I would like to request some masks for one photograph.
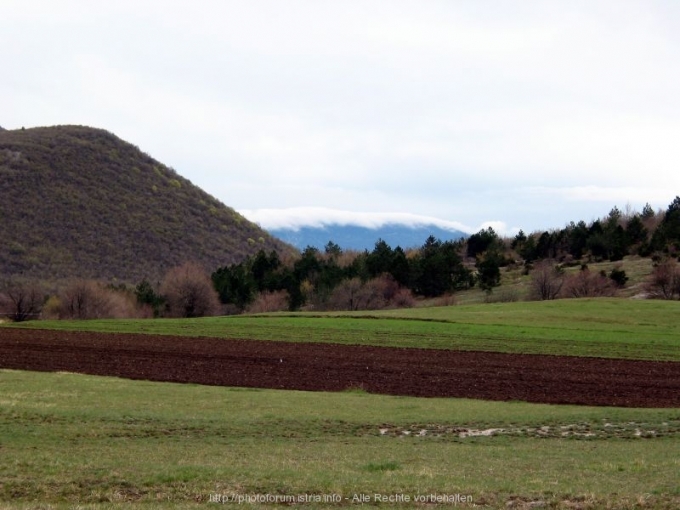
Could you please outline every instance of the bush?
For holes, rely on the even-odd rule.
[[[364,283],[358,277],[342,281],[331,293],[328,300],[328,308],[332,310],[371,310],[392,307],[413,307],[415,300],[410,290],[400,286],[392,275],[385,273]]]
[[[188,318],[215,315],[219,310],[220,305],[219,298],[210,278],[201,267],[193,263],[186,263],[169,270],[161,283],[160,292],[166,302],[166,312],[169,317],[184,317]]]
[[[329,309],[334,310],[359,310],[380,309],[386,307],[386,301],[377,285],[371,281],[362,284],[360,279],[355,277],[341,282],[331,293],[328,302]]]
[[[616,267],[611,270],[609,277],[619,288],[623,288],[626,284],[629,279],[626,274],[625,270],[624,270],[619,267]]]
[[[14,321],[19,322],[39,318],[41,313],[44,301],[44,293],[38,284],[27,282],[20,282],[16,280],[7,280],[0,287],[0,316],[5,316]]]
[[[105,287],[92,280],[76,280],[67,285],[58,295],[57,314],[60,319],[93,319],[116,318],[134,318],[139,316],[138,310],[132,297],[123,291]]]
[[[156,317],[160,316],[162,310],[165,304],[165,301],[162,296],[155,292],[151,284],[145,279],[136,286],[135,291],[136,300],[142,307],[148,310],[147,314],[151,314],[151,316]]]
[[[415,306],[415,299],[412,293],[409,289],[405,288],[400,288],[390,301],[389,306],[397,308],[410,308]]]
[[[58,296],[54,295],[48,297],[43,307],[42,317],[48,320],[52,320],[59,319],[59,317],[61,306],[61,302]]]
[[[675,259],[670,258],[662,260],[655,264],[654,270],[646,282],[645,288],[650,298],[663,299],[673,299],[680,298],[680,267]]]
[[[537,263],[531,273],[530,299],[537,300],[552,300],[558,298],[564,283],[564,275],[562,270],[556,266],[553,261],[545,260]]]
[[[587,267],[581,269],[578,273],[570,275],[566,278],[564,287],[565,289],[564,294],[569,297],[577,298],[590,297],[610,297],[616,295],[616,284],[604,274],[600,273],[592,273]]]
[[[289,295],[287,291],[282,290],[280,291],[265,291],[258,294],[253,302],[247,307],[246,311],[249,313],[262,313],[269,312],[284,311],[289,309]]]

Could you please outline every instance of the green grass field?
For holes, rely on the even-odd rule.
[[[667,509],[680,509],[680,409],[631,409],[380,396],[356,391],[325,393],[228,388],[146,382],[62,373],[53,374],[0,370],[0,509],[91,509],[216,507],[233,508],[272,508],[275,504],[225,502],[229,498],[264,497],[285,499],[289,508],[324,508],[342,506],[452,508]],[[289,314],[178,320],[47,322],[24,323],[22,327],[183,335],[455,349],[472,349],[650,359],[680,360],[679,302],[602,299],[458,306],[344,314]],[[458,497],[457,505],[414,503],[415,497]],[[401,498],[404,504],[377,501],[377,496]],[[335,498],[325,504],[314,499]]]
[[[289,497],[334,495],[342,499],[336,506],[351,506],[354,495],[367,494],[373,507],[376,496],[462,495],[481,507],[493,508],[525,508],[540,506],[558,508],[677,508],[680,503],[680,410],[623,409],[378,396],[358,392],[326,393],[239,389],[144,382],[63,373],[51,374],[0,370],[0,502],[0,508],[175,508],[210,506],[210,498],[264,495]],[[220,504],[227,508],[265,508],[273,505]],[[309,503],[304,508],[324,508],[335,505]],[[499,429],[492,435],[479,435],[490,429]]]
[[[323,342],[445,349],[453,349],[621,358],[680,361],[680,322],[677,318],[680,311],[680,302],[619,299],[574,299],[542,302],[524,302],[390,310],[375,312],[246,316],[193,319],[70,321],[41,321],[25,323],[21,326],[73,330],[129,332],[304,342]]]

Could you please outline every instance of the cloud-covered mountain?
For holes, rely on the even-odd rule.
[[[445,230],[434,225],[413,227],[404,225],[389,224],[375,228],[347,225],[329,225],[321,227],[302,227],[298,230],[286,229],[270,229],[269,232],[274,236],[302,250],[309,245],[322,250],[330,240],[345,250],[371,250],[380,238],[393,247],[399,246],[403,248],[420,247],[431,234],[441,240],[458,239],[467,235],[462,232]]]
[[[301,249],[310,246],[322,249],[330,240],[345,249],[364,250],[373,248],[377,239],[382,239],[393,247],[399,246],[406,248],[421,246],[430,234],[442,240],[459,239],[476,230],[459,223],[442,220],[437,218],[406,213],[374,213],[345,211],[322,208],[307,208],[302,207],[289,209],[266,209],[251,211],[239,211],[245,216],[269,231],[274,236]]]

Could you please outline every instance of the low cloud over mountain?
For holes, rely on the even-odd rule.
[[[269,230],[298,230],[303,227],[321,227],[333,225],[345,226],[349,225],[375,229],[390,224],[396,224],[411,227],[434,225],[445,230],[465,232],[469,234],[490,226],[501,233],[506,231],[507,227],[502,221],[488,221],[477,227],[471,227],[458,222],[445,220],[434,217],[408,213],[392,212],[364,212],[348,211],[318,207],[296,207],[283,209],[268,209],[240,210],[239,212],[250,220]]]
[[[321,248],[329,241],[333,241],[345,249],[372,249],[377,239],[382,239],[392,246],[401,246],[405,248],[421,245],[430,234],[443,240],[460,238],[490,226],[500,234],[510,233],[507,227],[503,222],[487,222],[475,228],[453,221],[449,221],[434,217],[405,213],[381,213],[346,211],[326,208],[310,207],[297,207],[299,208],[244,210],[240,211],[245,217],[261,226],[277,237],[302,249],[308,245]]]

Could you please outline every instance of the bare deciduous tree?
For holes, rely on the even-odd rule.
[[[360,279],[355,277],[354,278],[342,281],[332,292],[328,301],[328,305],[330,309],[339,310],[358,310],[363,300],[361,295],[363,285]]]
[[[354,310],[377,309],[384,308],[386,301],[378,285],[370,282],[362,283],[359,278],[354,278],[344,281],[334,289],[330,296],[328,304],[330,309],[339,310]]]
[[[196,264],[188,262],[180,266],[170,269],[161,282],[160,293],[166,300],[168,315],[175,317],[198,317],[214,315],[219,311],[219,298],[210,278],[202,268]]]
[[[530,295],[532,299],[541,300],[552,300],[558,298],[564,283],[564,276],[563,271],[559,269],[553,261],[545,260],[536,264],[531,274],[531,286]]]
[[[140,316],[133,295],[128,296],[121,292],[103,286],[96,281],[88,280],[78,280],[69,284],[59,294],[58,315],[60,319],[91,319],[114,318],[130,318]]]
[[[414,300],[411,292],[407,289],[400,288],[395,279],[390,274],[385,274],[362,283],[358,277],[342,281],[332,292],[328,301],[328,308],[336,310],[361,310],[380,309],[391,306],[400,307],[406,307],[413,306]]]
[[[669,300],[673,299],[680,298],[680,268],[676,260],[668,258],[662,261],[655,266],[653,271],[646,283],[646,287],[649,297]]]
[[[24,321],[39,318],[45,298],[43,291],[37,283],[25,282],[21,282],[17,280],[6,280],[0,287],[0,314],[7,317],[16,322]]]

